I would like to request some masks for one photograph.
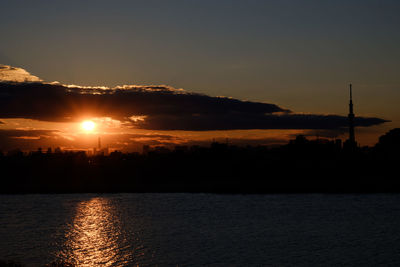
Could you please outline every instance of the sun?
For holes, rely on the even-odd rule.
[[[93,131],[95,127],[96,126],[94,122],[89,120],[85,120],[87,121],[83,121],[81,125],[84,130],[88,132]]]

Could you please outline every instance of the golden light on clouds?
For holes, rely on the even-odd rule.
[[[31,74],[25,70],[24,69],[0,64],[0,81],[23,82],[36,82],[43,81],[39,78]]]
[[[83,121],[81,125],[81,126],[86,132],[90,132],[94,130],[96,126],[96,125],[93,121],[87,120],[85,121]]]

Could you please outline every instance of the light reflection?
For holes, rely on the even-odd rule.
[[[120,219],[117,213],[116,207],[108,198],[94,198],[87,201],[80,202],[76,209],[76,214],[72,224],[69,228],[66,235],[66,242],[63,250],[58,257],[78,266],[123,266],[132,261],[132,253],[127,246],[125,238],[120,226]]]

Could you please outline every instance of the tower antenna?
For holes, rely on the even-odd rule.
[[[356,145],[354,130],[354,118],[355,116],[353,110],[352,91],[352,84],[349,84],[350,99],[349,104],[349,112],[348,116],[349,128],[349,138],[348,142],[351,149],[355,149]]]
[[[350,83],[349,87],[350,85],[350,101],[352,101],[352,84]]]

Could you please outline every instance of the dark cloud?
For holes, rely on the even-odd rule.
[[[32,150],[49,143],[57,135],[58,131],[56,130],[28,130],[6,129],[0,129],[0,151],[7,151],[7,150],[20,148],[22,147],[26,149]]]
[[[228,112],[219,114],[182,114],[178,116],[166,115],[158,115],[150,116],[144,120],[135,122],[136,126],[143,129],[164,130],[192,130],[196,131],[209,130],[253,129],[337,129],[348,125],[347,117],[335,115],[291,114],[265,114],[237,112]],[[372,126],[386,121],[378,118],[369,118],[359,117],[355,119],[356,126]]]
[[[281,137],[255,138],[248,138],[244,137],[240,138],[214,138],[212,141],[218,142],[218,143],[231,145],[238,146],[249,146],[247,145],[254,146],[268,146],[283,145],[288,143],[289,139],[283,136]],[[210,146],[212,140],[189,140],[184,143],[180,144],[182,145],[191,146],[196,145],[205,147]]]
[[[49,121],[77,121],[89,116],[100,117],[106,116],[129,123],[133,126],[144,129],[155,130],[191,130],[195,131],[210,130],[257,129],[336,129],[347,126],[347,118],[343,116],[333,115],[295,114],[274,104],[245,101],[224,97],[213,97],[201,94],[190,93],[165,86],[126,86],[109,89],[101,88],[91,88],[75,86],[66,86],[58,84],[2,82],[0,86],[0,118],[26,118]],[[364,118],[358,117],[355,122],[359,126],[368,126],[382,124],[385,120],[377,118]]]
[[[51,136],[60,131],[56,130],[30,130],[10,129],[0,129],[0,137],[3,138],[12,138],[31,137],[36,137],[38,138],[47,136]]]
[[[348,129],[346,128],[341,128],[337,129],[326,129],[304,130],[302,134],[303,135],[307,137],[319,137],[332,139],[333,138],[338,138],[342,135],[348,133]],[[292,139],[297,138],[295,137],[299,134],[291,134],[288,136]]]
[[[28,118],[53,121],[67,121],[78,119],[84,115],[103,116],[109,116],[119,119],[123,119],[133,116],[152,116],[163,115],[180,116],[184,114],[222,114],[227,112],[250,113],[254,114],[286,111],[274,104],[251,102],[222,97],[213,97],[173,90],[168,87],[148,87],[150,86],[109,89],[91,89],[76,87],[71,88],[56,84],[28,83],[0,83],[0,117],[7,118]]]

